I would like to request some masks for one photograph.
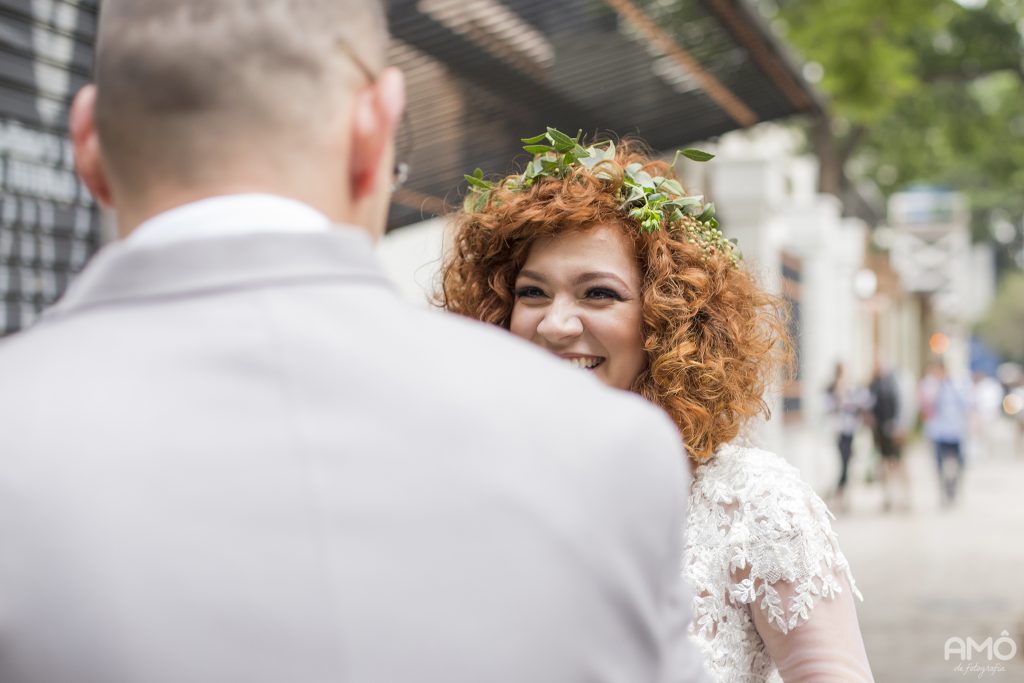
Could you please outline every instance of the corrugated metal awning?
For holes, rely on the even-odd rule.
[[[820,101],[761,19],[743,0],[388,0],[389,20],[392,36],[390,61],[407,72],[410,107],[398,141],[398,155],[411,166],[408,182],[393,198],[388,228],[397,228],[443,211],[445,201],[455,206],[462,190],[462,174],[479,166],[489,173],[508,173],[512,161],[525,159],[517,140],[552,125],[573,134],[577,130],[639,136],[661,151],[762,122],[821,109]]]

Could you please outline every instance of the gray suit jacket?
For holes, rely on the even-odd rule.
[[[678,436],[666,417],[637,397],[614,391],[498,329],[402,304],[382,275],[366,237],[353,229],[323,233],[222,237],[153,247],[116,243],[100,252],[58,306],[35,327],[0,343],[0,679],[5,683],[544,683],[687,680],[700,661],[684,636],[690,598],[678,592],[681,520],[687,484]]]

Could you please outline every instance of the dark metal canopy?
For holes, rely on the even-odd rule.
[[[462,174],[480,166],[487,173],[507,173],[526,160],[518,139],[541,132],[550,125],[574,134],[577,130],[639,136],[661,151],[761,122],[821,110],[820,100],[757,13],[743,0],[388,0],[392,61],[406,72],[409,92],[408,116],[399,135],[398,154],[412,169],[406,187],[394,195],[388,227],[395,228],[427,218],[458,202],[463,187]]]

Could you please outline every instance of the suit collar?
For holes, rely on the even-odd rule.
[[[296,233],[323,232],[331,229],[331,220],[315,208],[293,199],[270,194],[237,194],[210,197],[176,207],[151,218],[134,229],[126,239],[133,244],[151,246],[189,239],[260,233]]]
[[[94,257],[57,304],[43,315],[53,317],[94,306],[150,299],[181,297],[217,291],[324,281],[358,281],[394,290],[376,258],[369,235],[356,228],[337,226],[326,233],[275,233],[208,237],[157,245],[132,244],[130,240],[120,240],[106,246]]]

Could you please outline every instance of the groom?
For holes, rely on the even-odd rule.
[[[98,201],[117,210],[121,239],[101,252],[41,324],[0,344],[0,679],[6,683],[544,683],[693,680],[700,661],[685,637],[689,599],[677,581],[686,476],[677,434],[668,420],[637,397],[603,390],[595,380],[494,329],[402,305],[375,260],[372,247],[386,220],[395,131],[404,105],[403,76],[384,66],[387,41],[382,8],[365,0],[103,0],[94,85],[81,90],[70,123],[79,172]]]

